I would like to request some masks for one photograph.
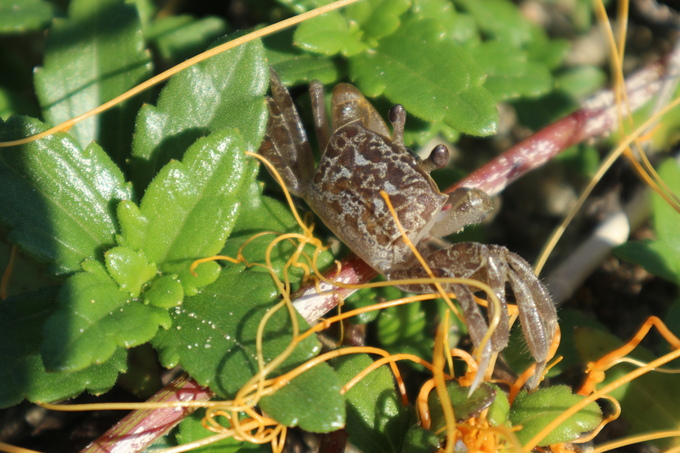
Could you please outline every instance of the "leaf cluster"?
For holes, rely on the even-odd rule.
[[[496,102],[521,98],[536,98],[552,91],[554,87],[553,72],[560,67],[568,49],[566,41],[549,38],[542,29],[525,19],[513,3],[503,0],[479,2],[472,0],[367,0],[304,22],[293,32],[291,45],[281,43],[285,38],[265,40],[273,66],[286,84],[306,82],[316,78],[327,84],[347,77],[368,96],[385,98],[385,105],[400,103],[417,119],[407,130],[407,142],[424,143],[438,133],[453,139],[461,132],[481,136],[494,134],[498,121]],[[302,11],[326,3],[322,0],[297,1],[279,0],[294,11]]]
[[[244,153],[257,150],[266,129],[266,100],[270,63],[289,85],[317,79],[329,84],[346,77],[379,102],[401,103],[420,120],[408,135],[416,143],[438,133],[488,135],[497,128],[496,102],[546,94],[553,88],[553,71],[561,65],[566,46],[524,19],[510,1],[368,0],[317,18],[277,37],[248,43],[177,73],[160,91],[129,99],[103,114],[76,124],[73,128],[27,144],[0,149],[0,220],[5,238],[42,267],[54,285],[15,293],[0,303],[0,358],[0,406],[6,407],[22,401],[57,401],[88,391],[98,394],[108,391],[128,368],[129,349],[151,343],[163,367],[179,367],[223,398],[231,398],[258,370],[256,339],[260,320],[280,295],[267,270],[238,264],[224,267],[210,261],[191,271],[193,261],[217,254],[234,256],[255,233],[298,231],[288,206],[263,194],[263,185],[256,180],[258,164]],[[0,34],[28,36],[48,30],[40,65],[34,72],[15,50],[2,48],[8,70],[0,79],[0,142],[34,135],[112,99],[158,71],[237,34],[214,40],[230,28],[222,18],[181,15],[157,16],[151,1],[73,0],[66,10],[42,0],[0,1]],[[345,426],[353,443],[366,451],[433,451],[443,439],[416,426],[413,407],[402,407],[388,369],[374,371],[342,397],[338,390],[372,360],[366,355],[357,355],[314,367],[259,403],[262,409],[283,424],[323,433]],[[523,410],[548,415],[577,397],[556,392],[538,403],[527,397],[509,408],[504,392],[485,384],[471,401],[453,383],[449,392],[457,413],[473,415],[492,407],[498,424],[533,424]],[[412,352],[424,357],[432,348],[431,330],[439,311],[414,304],[382,313],[377,322],[379,342],[392,351],[410,343]],[[290,320],[283,311],[270,318],[262,336],[264,362],[277,357],[292,340]],[[311,338],[299,344],[278,371],[288,370],[320,353],[319,343]],[[270,239],[265,236],[249,242],[244,252],[251,263],[264,261]],[[282,274],[294,246],[282,242],[270,254],[273,271]],[[567,441],[590,427],[595,416],[571,425],[555,441]],[[199,437],[194,419],[184,422],[176,439],[183,442]],[[280,0],[280,5],[299,12],[325,2],[315,0],[300,2]],[[303,277],[302,271],[289,272],[294,284]],[[331,253],[324,253],[319,265],[332,261]],[[231,444],[232,451],[248,448],[240,442]]]

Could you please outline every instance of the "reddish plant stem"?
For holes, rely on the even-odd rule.
[[[357,290],[352,289],[336,287],[326,283],[320,283],[321,295],[314,285],[305,286],[292,295],[293,304],[297,311],[308,323],[313,324],[322,316],[337,306],[340,302]],[[353,253],[342,259],[340,273],[335,266],[323,274],[327,279],[348,284],[366,283],[376,277],[378,273],[360,258]]]
[[[604,90],[585,102],[582,108],[529,137],[445,191],[449,193],[459,187],[479,188],[492,195],[498,194],[512,182],[528,172],[539,167],[564,150],[584,140],[609,133],[617,128],[617,109],[612,91]],[[128,452],[141,451],[191,413],[193,409],[182,408],[134,411],[82,452]],[[337,288],[322,284],[322,294],[318,294],[313,285],[302,288],[292,296],[294,306],[310,324],[316,323],[320,317],[337,306],[340,301],[356,290]],[[635,111],[653,97],[660,88],[667,63],[661,62],[643,69],[627,79],[626,84],[631,110]],[[335,266],[324,274],[326,278],[354,285],[368,282],[378,274],[353,253],[341,260],[341,273]],[[189,378],[181,377],[171,383],[149,401],[180,401],[189,394],[194,401],[207,401],[214,395]]]
[[[603,90],[593,96],[583,104],[582,108],[550,125],[519,143],[457,183],[446,189],[445,193],[449,193],[459,187],[478,188],[493,196],[499,193],[511,183],[528,172],[539,167],[564,150],[585,140],[607,134],[617,129],[618,112],[612,90]],[[630,108],[634,112],[648,101],[660,89],[666,64],[657,63],[641,70],[627,79],[626,84]]]
[[[126,453],[142,451],[175,426],[196,409],[187,407],[167,407],[169,408],[139,410],[133,411],[105,433],[80,452],[82,453]],[[203,388],[187,375],[183,374],[167,385],[151,398],[147,402],[168,402],[207,401],[215,395],[209,390]]]

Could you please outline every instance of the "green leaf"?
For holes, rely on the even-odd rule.
[[[492,93],[497,100],[506,100],[521,97],[536,97],[546,93],[552,88],[552,77],[547,67],[537,62],[528,61],[526,52],[499,41],[490,41],[482,44],[471,50],[475,60],[489,76],[484,86]]]
[[[653,274],[676,283],[680,282],[680,240],[677,234],[677,226],[680,215],[661,197],[654,192],[652,200],[653,221],[657,239],[628,242],[614,249],[615,255],[627,261],[637,263]],[[659,167],[659,174],[674,193],[680,193],[680,168],[673,159],[669,159]]]
[[[330,56],[340,53],[346,57],[355,55],[365,50],[368,46],[361,40],[361,31],[338,11],[332,11],[304,22],[297,27],[294,36],[294,44],[301,48],[308,51]]]
[[[145,50],[140,21],[136,9],[122,0],[75,0],[69,4],[69,18],[55,20],[48,36],[43,66],[35,71],[36,92],[41,104],[44,116],[49,124],[56,125],[82,114],[110,100],[135,86],[150,76],[151,66],[149,53]],[[129,151],[134,115],[144,100],[138,96],[97,116],[78,122],[69,132],[83,148],[95,139],[118,164],[123,164]]]
[[[367,0],[348,6],[344,12],[350,21],[356,21],[359,25],[364,33],[364,37],[370,39],[379,39],[389,35],[395,32],[401,23],[400,16],[410,8],[411,0]]]
[[[116,228],[114,208],[118,201],[131,198],[131,189],[125,184],[123,174],[95,142],[83,151],[68,134],[58,133],[18,147],[0,149],[0,191],[3,195],[0,199],[0,221],[10,229],[9,239],[38,260],[48,263],[52,272],[61,274],[79,271],[81,262],[88,258],[101,257],[102,250],[113,245]],[[12,140],[45,131],[45,126],[36,119],[13,117],[5,124],[0,123],[0,140]]]
[[[134,235],[129,239],[123,234],[123,243],[140,244],[138,229],[145,227],[144,239],[140,242],[148,261],[156,264],[160,270],[166,273],[186,274],[190,265],[194,260],[215,255],[223,246],[236,220],[239,209],[239,202],[254,175],[250,169],[253,161],[245,156],[246,145],[237,130],[221,130],[198,140],[188,149],[182,162],[173,161],[165,166],[149,186],[140,204],[139,214],[129,207],[131,225],[123,224],[123,231],[131,231]],[[187,279],[181,276],[182,284]]]
[[[666,201],[655,192],[652,196],[652,205],[654,229],[657,235],[657,239],[666,243],[675,245],[680,247],[680,237],[678,237],[678,222],[680,219],[680,214]],[[676,194],[680,193],[680,165],[673,159],[667,159],[658,169],[659,175],[668,186],[672,192]]]
[[[144,302],[158,307],[169,308],[176,306],[182,303],[184,296],[184,290],[176,275],[172,274],[161,276],[153,281],[151,288],[144,293]]]
[[[505,392],[501,390],[496,384],[489,384],[495,391],[495,397],[488,410],[486,417],[487,420],[491,426],[500,426],[506,423],[508,420],[510,409],[510,404],[507,396]]]
[[[428,317],[428,312],[420,301],[381,310],[378,318],[377,333],[381,346],[393,353],[401,352],[414,354],[423,358],[431,357],[434,341],[432,337],[432,330],[433,326]],[[404,296],[395,294],[383,298],[387,301]]]
[[[296,377],[289,383],[271,395],[262,397],[259,404],[263,411],[283,425],[290,427],[298,426],[305,431],[324,433],[335,431],[344,427],[345,423],[345,403],[340,391],[342,385],[339,377],[327,363],[320,363]]]
[[[160,353],[161,362],[167,367],[181,366],[201,385],[208,386],[224,398],[232,397],[257,371],[257,352],[255,343],[257,328],[264,314],[271,308],[278,293],[269,275],[251,271],[238,264],[224,269],[217,281],[204,289],[200,294],[188,298],[172,312],[173,327],[166,331],[160,331],[153,341],[153,345]],[[287,347],[292,338],[288,313],[284,308],[271,317],[264,332],[263,343],[265,362],[269,362]],[[319,346],[316,338],[310,337],[300,344],[282,366],[298,364],[319,353]],[[300,329],[307,328],[306,323],[300,319]]]
[[[468,396],[469,388],[460,386],[457,381],[447,381],[446,386],[448,395],[454,411],[456,422],[463,422],[478,415],[484,410],[491,406],[496,396],[496,390],[491,384],[483,383],[474,391],[472,395]],[[432,424],[430,429],[435,432],[445,433],[446,422],[440,400],[437,392],[433,390],[429,395],[428,402]]]
[[[613,390],[610,395],[618,401],[622,409],[622,417],[630,425],[629,436],[656,431],[675,430],[680,429],[680,415],[676,409],[680,394],[677,374],[669,374],[652,371]],[[583,364],[593,361],[622,346],[624,342],[603,330],[582,327],[574,331],[574,342]],[[596,387],[601,388],[635,370],[639,366],[628,363],[620,363],[607,370],[605,380]],[[658,357],[646,348],[639,346],[628,356],[641,362],[647,363]],[[674,437],[653,442],[657,447],[664,450],[680,444],[680,439]],[[673,362],[663,368],[678,368]]]
[[[401,291],[396,288],[390,287],[383,288],[364,288],[360,289],[345,299],[343,306],[343,311],[352,311],[357,309],[374,305],[376,300],[381,297],[383,297],[384,292],[383,289],[390,290]],[[378,319],[382,311],[380,310],[372,310],[357,314],[348,320],[355,325],[366,324]],[[379,275],[377,281],[385,278]],[[384,299],[389,301],[392,297],[384,298]]]
[[[616,247],[613,251],[616,256],[626,261],[641,265],[645,270],[652,274],[672,282],[680,283],[680,244],[672,244],[656,240],[643,240],[641,241],[631,241]]]
[[[438,436],[431,431],[425,429],[418,425],[414,425],[406,433],[404,441],[404,445],[401,451],[403,453],[433,453],[439,450],[441,442]]]
[[[417,19],[434,19],[440,24],[446,37],[462,45],[468,45],[473,46],[478,44],[480,40],[480,33],[477,25],[474,19],[470,14],[455,10],[453,3],[449,0],[413,0],[413,6],[410,13]]]
[[[574,405],[581,401],[584,397],[573,393],[569,387],[560,385],[540,389],[532,393],[520,392],[513,405],[510,414],[510,420],[513,426],[522,425],[522,429],[516,433],[521,443],[526,443],[541,431],[558,416]],[[539,446],[573,441],[582,434],[596,428],[602,420],[602,413],[598,405],[592,402],[583,409],[569,418],[552,431],[539,442]]]
[[[146,105],[141,109],[137,118],[133,143],[133,155],[136,160],[134,182],[137,188],[143,189],[162,167],[172,159],[180,159],[187,148],[199,138],[221,129],[234,128],[239,130],[244,140],[244,150],[254,151],[258,149],[266,127],[267,110],[264,98],[269,78],[269,70],[264,57],[264,50],[260,41],[253,41],[213,57],[189,68],[172,77],[159,96],[157,107]],[[215,46],[228,40],[224,39],[214,43]],[[257,167],[254,162],[250,167],[253,172]]]
[[[241,252],[248,262],[255,263],[264,263],[266,259],[266,253],[272,241],[277,237],[273,234],[264,235],[251,240],[255,234],[265,231],[281,233],[294,232],[301,232],[287,204],[259,194],[253,194],[251,189],[251,193],[243,197],[244,199],[242,211],[226,244],[220,254],[236,258],[243,245],[248,241],[247,245]],[[281,241],[271,250],[269,258],[273,269],[279,276],[283,277],[283,271],[296,247],[288,241]],[[329,251],[320,252],[316,264],[322,269],[333,261],[333,257]],[[304,275],[301,269],[288,267],[287,272],[293,283],[297,283]],[[253,267],[251,271],[269,273],[266,269],[259,267]],[[311,256],[314,252],[310,246],[304,250]]]
[[[311,82],[313,80],[318,80],[324,84],[330,84],[336,82],[340,75],[338,64],[335,60],[325,56],[309,54],[293,46],[293,30],[288,29],[278,33],[274,36],[263,39],[266,49],[267,61],[276,72],[283,83],[288,86]]]
[[[120,286],[121,290],[128,292],[134,297],[138,296],[143,285],[153,278],[156,274],[156,266],[152,263],[148,262],[143,252],[137,252],[129,248],[123,247],[115,247],[105,252],[105,257],[106,267],[110,275]]]
[[[41,30],[50,22],[55,12],[54,6],[47,2],[42,0],[0,0],[0,33],[9,34],[24,33],[28,31]]]
[[[561,39],[550,39],[543,28],[531,23],[529,29],[531,36],[530,40],[526,44],[525,48],[530,59],[539,62],[543,64],[552,70],[557,68],[563,64],[564,60],[569,52],[571,47],[569,41]]]
[[[120,245],[137,250],[141,249],[144,243],[146,233],[148,226],[148,219],[142,215],[137,205],[133,202],[129,200],[124,200],[118,204],[116,211],[119,223],[121,234],[116,235],[116,240]]]
[[[194,453],[221,453],[252,452],[271,453],[271,445],[267,444],[253,444],[246,441],[239,441],[231,437],[200,447],[190,449]],[[179,426],[178,434],[175,437],[179,444],[181,445],[200,440],[215,434],[214,432],[208,430],[203,426],[201,421],[205,411],[200,410],[183,419]]]
[[[163,16],[151,22],[145,32],[146,37],[156,48],[161,58],[168,63],[175,64],[192,57],[203,51],[209,44],[220,36],[225,34],[227,27],[223,19],[218,17],[210,16],[198,19],[188,15]]]
[[[0,359],[3,365],[0,369],[0,408],[8,407],[19,403],[24,399],[34,402],[50,402],[74,397],[86,390],[96,395],[106,392],[115,384],[119,374],[127,369],[126,353],[120,349],[107,362],[75,372],[67,373],[47,373],[40,354],[40,346],[42,339],[42,326],[47,318],[57,309],[56,298],[57,288],[48,288],[36,292],[26,293],[0,301]]]
[[[60,307],[46,321],[44,329],[44,339],[41,350],[46,369],[53,371],[78,371],[94,364],[101,364],[110,359],[119,347],[128,348],[143,344],[155,336],[159,326],[169,328],[171,324],[170,318],[166,310],[142,304],[130,298],[130,294],[120,289],[107,273],[103,265],[96,261],[86,261],[83,266],[84,272],[77,273],[68,279],[61,288],[57,298]]]
[[[395,389],[394,378],[388,366],[383,366],[370,373],[348,391],[345,395],[347,407],[347,430],[350,442],[361,450],[367,452],[386,452],[401,451],[404,434],[410,423],[412,412],[403,406]],[[367,354],[355,354],[334,359],[332,364],[336,369],[343,385],[347,383],[359,373],[372,364],[373,360]]]
[[[531,26],[528,21],[524,18],[516,5],[507,0],[486,0],[482,2],[475,0],[457,0],[454,2],[462,5],[464,9],[471,13],[480,29],[491,37],[511,45],[516,48],[529,41],[531,37]]]
[[[334,0],[276,0],[281,4],[289,8],[293,11],[298,14],[318,7],[326,5],[332,2]]]
[[[579,66],[577,67],[569,68],[559,74],[555,81],[555,87],[570,94],[572,97],[582,97],[590,95],[595,91],[603,87],[607,79],[605,72],[599,68],[591,66]]]
[[[357,56],[349,62],[351,75],[366,96],[377,96],[382,94],[394,103],[402,103],[409,113],[429,121],[441,121],[465,133],[476,135],[488,135],[495,132],[498,116],[493,96],[482,85],[486,76],[465,49],[444,37],[436,20],[414,20],[401,27],[393,34],[381,40],[375,51]]]

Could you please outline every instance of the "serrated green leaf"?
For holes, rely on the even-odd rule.
[[[307,84],[313,80],[317,80],[324,84],[331,84],[337,81],[340,75],[336,62],[332,59],[305,54],[298,55],[293,53],[287,54],[278,54],[268,51],[267,55],[272,67],[277,73],[284,84],[288,86],[303,84]]]
[[[680,414],[676,409],[676,403],[680,398],[677,374],[669,374],[653,371],[620,386],[609,394],[618,401],[622,409],[622,417],[630,426],[630,431],[626,434],[633,435],[656,431],[675,430],[680,429]],[[591,362],[624,345],[623,341],[602,329],[580,327],[573,332],[574,342],[582,363]],[[596,386],[602,388],[638,368],[638,364],[620,363],[607,370],[605,380]],[[638,346],[629,356],[646,364],[658,357],[642,346]],[[653,442],[660,448],[664,450],[680,444],[680,439],[674,437]],[[678,368],[674,364],[670,363],[667,368]]]
[[[657,240],[648,240],[628,242],[614,249],[615,255],[625,260],[639,264],[649,272],[653,274],[673,282],[680,282],[680,240],[677,233],[679,214],[661,197],[655,193],[652,196],[653,222]],[[669,186],[674,193],[680,193],[680,169],[674,159],[669,159],[659,168],[659,173],[662,178]]]
[[[373,305],[378,298],[383,296],[380,290],[383,288],[362,288],[345,299],[343,306],[344,310],[349,311]],[[349,321],[355,325],[366,324],[372,322],[380,316],[381,310],[371,310],[353,316]],[[394,289],[400,291],[396,288],[390,287],[385,287],[385,289]],[[385,277],[379,276],[378,279],[381,279]],[[384,300],[389,300],[392,298],[387,298]]]
[[[254,176],[250,170],[253,161],[245,156],[246,145],[237,130],[221,130],[198,140],[188,149],[182,162],[173,161],[165,166],[149,186],[140,204],[140,214],[147,222],[142,248],[149,261],[155,263],[162,272],[180,274],[183,279],[189,266],[194,260],[215,255],[223,246],[236,220],[240,205],[239,201]]]
[[[581,401],[584,397],[573,393],[569,387],[560,385],[540,389],[532,393],[520,392],[512,406],[510,414],[510,420],[513,426],[522,425],[522,429],[516,432],[520,442],[524,444],[530,440],[558,416],[575,404]],[[583,433],[590,431],[596,428],[602,419],[602,413],[598,405],[593,402],[558,426],[539,442],[539,446],[573,441]]]
[[[680,282],[680,246],[655,240],[630,241],[615,248],[613,251],[616,256],[626,261],[636,263],[640,265],[650,273],[657,276],[676,283]]]
[[[192,271],[190,266],[186,266],[178,273],[179,281],[181,282],[184,293],[189,296],[195,295],[204,287],[216,281],[221,272],[222,268],[217,262],[211,261],[209,262],[203,263],[196,269]]]
[[[239,452],[257,453],[255,452],[267,453],[271,452],[271,444],[253,444],[246,441],[239,441],[231,437],[197,448],[192,448],[192,453],[233,453]],[[199,440],[214,435],[215,433],[206,429],[202,424],[201,420],[205,412],[204,410],[199,410],[182,420],[178,427],[178,432],[175,437],[179,444],[185,444]]]
[[[428,321],[427,313],[419,301],[407,304],[388,308],[380,311],[378,322],[378,328],[377,333],[381,346],[394,353],[398,352],[411,353],[424,358],[431,357],[434,341],[431,334],[433,326]],[[384,300],[391,300],[401,296],[394,294],[398,297],[389,296]]]
[[[0,360],[3,365],[0,369],[0,408],[8,407],[19,403],[24,399],[34,402],[50,402],[73,397],[84,391],[97,394],[108,391],[115,383],[119,374],[127,369],[126,353],[121,350],[116,353],[107,362],[72,373],[47,373],[40,354],[40,346],[42,339],[42,326],[47,318],[57,309],[56,298],[58,288],[48,288],[32,293],[26,293],[0,301]]]
[[[332,2],[334,0],[276,0],[281,4],[289,8],[296,13],[302,13],[309,10],[322,6],[326,5]]]
[[[124,200],[118,204],[116,211],[121,233],[116,236],[116,241],[121,245],[136,250],[142,249],[148,225],[148,219],[142,215],[137,205],[133,202],[129,200]]]
[[[225,268],[216,282],[202,290],[200,294],[185,299],[183,303],[172,312],[173,328],[159,332],[152,344],[159,351],[162,364],[167,367],[181,366],[201,385],[208,386],[224,398],[232,397],[257,371],[257,354],[255,342],[257,328],[262,317],[272,306],[278,294],[270,276],[236,265]],[[287,311],[283,309],[277,312],[268,322],[263,338],[265,362],[269,362],[286,348],[291,339],[290,321]],[[298,346],[283,366],[301,363],[320,352],[316,338],[309,337]],[[306,328],[306,323],[300,319],[301,329]]]
[[[401,451],[403,453],[433,453],[439,450],[441,442],[438,436],[431,431],[425,429],[418,425],[414,425],[405,433],[404,445]]]
[[[172,323],[166,310],[142,304],[131,299],[129,293],[122,291],[108,275],[103,265],[92,260],[84,263],[83,268],[85,272],[78,273],[69,278],[60,289],[57,299],[60,307],[47,319],[44,328],[44,339],[41,350],[45,368],[51,371],[78,371],[95,364],[100,364],[108,361],[120,347],[130,348],[144,343],[153,338],[159,327],[169,328]]]
[[[350,442],[361,450],[367,452],[388,452],[401,451],[405,431],[409,426],[412,413],[409,409],[403,406],[395,389],[394,378],[388,366],[383,366],[370,373],[348,391],[345,395],[347,406],[347,430]],[[347,383],[359,373],[372,364],[373,360],[367,354],[353,354],[355,355],[339,357],[332,362],[343,385]]]
[[[531,36],[530,40],[526,44],[526,49],[530,59],[541,63],[552,70],[562,65],[564,60],[569,52],[571,45],[568,40],[558,39],[550,39],[547,35],[544,29],[534,24],[530,24],[529,28]]]
[[[498,115],[493,97],[482,85],[486,76],[464,48],[443,37],[437,21],[428,19],[409,22],[391,35],[381,40],[378,47],[374,51],[357,56],[349,62],[351,75],[366,96],[377,96],[382,94],[394,103],[402,103],[409,113],[429,121],[441,121],[465,133],[476,135],[489,135],[495,131]]]
[[[150,56],[145,49],[141,26],[136,9],[122,0],[75,0],[70,3],[68,19],[55,20],[48,36],[43,67],[35,70],[35,87],[47,122],[56,125],[82,114],[125,92],[150,76],[151,70]],[[128,154],[133,126],[133,116],[144,100],[138,96],[97,116],[80,121],[69,132],[83,148],[95,140],[121,165]]]
[[[49,23],[55,13],[55,9],[53,5],[43,0],[0,0],[0,33],[7,34],[24,33],[28,31],[41,30]]]
[[[0,149],[0,191],[3,195],[0,199],[0,221],[10,229],[9,239],[38,260],[48,263],[52,272],[60,274],[80,271],[80,262],[92,257],[101,257],[102,250],[113,245],[116,228],[114,208],[118,201],[131,198],[131,188],[125,184],[123,174],[95,142],[83,151],[67,134],[59,133],[18,147]],[[0,140],[12,140],[45,131],[45,126],[35,119],[14,117],[0,126]]]
[[[483,383],[474,391],[472,395],[468,396],[469,388],[463,387],[456,381],[447,381],[446,385],[448,396],[453,407],[455,417],[457,422],[463,422],[478,415],[484,410],[491,406],[496,396],[496,390],[491,384]],[[435,432],[441,433],[445,436],[445,430],[446,422],[438,394],[434,390],[429,393],[428,402],[432,424],[430,429]]]
[[[517,47],[529,41],[531,37],[531,26],[521,13],[517,6],[508,0],[486,0],[482,2],[475,0],[456,0],[455,2],[459,4],[473,16],[479,28],[490,36],[500,41],[510,43],[513,47]]]
[[[300,230],[287,204],[265,196],[251,193],[244,198],[242,212],[229,238],[220,254],[236,258],[244,243],[248,240],[248,244],[242,251],[243,255],[250,263],[264,263],[266,259],[266,253],[271,242],[277,237],[273,234],[264,235],[258,238],[252,239],[255,234],[265,231],[283,233]],[[270,252],[271,266],[280,277],[291,255],[297,247],[288,241],[281,241]],[[318,254],[317,265],[322,269],[333,261],[333,257],[327,250]],[[288,268],[288,274],[294,284],[304,275],[300,268]],[[269,273],[266,269],[255,267],[251,271]],[[309,247],[304,250],[311,256],[314,251]]]
[[[296,46],[308,51],[330,56],[340,53],[345,56],[353,56],[365,50],[368,46],[361,40],[361,31],[354,25],[348,22],[344,15],[337,11],[330,12],[306,21],[299,25],[294,34],[294,42]]]
[[[284,84],[290,86],[317,80],[324,84],[330,84],[338,80],[339,76],[338,64],[334,59],[318,55],[312,55],[293,46],[293,30],[285,30],[263,40],[265,45],[268,62],[277,73]]]
[[[244,150],[257,151],[266,127],[267,110],[264,98],[269,78],[269,70],[264,57],[264,50],[260,41],[253,41],[208,59],[181,72],[172,78],[161,92],[156,107],[145,105],[137,117],[133,142],[133,155],[136,160],[134,184],[140,189],[144,188],[160,169],[172,159],[180,159],[188,147],[198,139],[212,132],[228,128],[239,129],[245,144]],[[254,172],[257,167],[254,161],[250,168]],[[225,39],[217,41],[214,45],[221,44]]]
[[[487,420],[491,426],[500,426],[504,424],[508,421],[510,409],[510,405],[507,394],[494,384],[489,384],[495,391],[495,396],[493,401],[490,406],[486,415]]]
[[[596,90],[603,87],[607,79],[605,72],[599,68],[591,66],[577,66],[566,70],[562,72],[556,77],[555,84],[556,89],[559,89],[568,93],[574,97],[582,97],[590,95]]]
[[[508,100],[523,97],[537,97],[549,92],[552,87],[552,76],[546,67],[536,62],[527,62],[525,66],[525,72],[516,76],[497,74],[490,75],[484,87],[489,90],[497,100]]]
[[[171,64],[175,64],[194,56],[203,51],[213,41],[226,33],[227,26],[222,18],[211,16],[197,18],[187,15],[176,15],[160,17],[150,23],[145,32],[145,38],[153,44],[164,61]]]
[[[419,20],[426,19],[436,19],[446,28],[452,25],[456,19],[457,13],[452,3],[448,0],[413,0],[412,14]]]
[[[263,411],[280,423],[291,428],[297,426],[306,431],[324,433],[335,431],[344,427],[346,414],[344,397],[340,394],[341,385],[340,378],[327,363],[320,363],[296,377],[289,383],[271,395],[262,397],[259,404]]]
[[[344,10],[345,15],[350,19],[358,23],[365,35],[365,39],[371,39],[376,40],[392,34],[400,25],[400,16],[410,8],[411,0],[368,0],[350,5]]]
[[[184,290],[176,275],[172,274],[168,275],[164,275],[154,280],[151,286],[151,288],[144,293],[144,302],[158,307],[169,308],[180,305],[184,297]]]
[[[105,252],[105,263],[110,276],[116,281],[122,290],[128,292],[133,297],[137,297],[141,290],[142,286],[152,279],[156,274],[157,270],[154,264],[148,262],[143,252],[138,252],[126,247],[115,247]]]
[[[665,200],[659,195],[655,193],[652,196],[653,224],[658,240],[671,244],[676,245],[680,247],[680,237],[678,237],[678,221],[680,221],[680,214]],[[680,193],[680,167],[675,159],[667,159],[658,169],[659,175],[668,186],[672,192],[676,194]]]
[[[471,50],[475,60],[489,76],[484,86],[492,93],[497,100],[506,100],[521,97],[536,97],[546,93],[552,88],[552,78],[548,68],[538,62],[528,61],[526,52],[499,41],[492,41],[483,43]]]

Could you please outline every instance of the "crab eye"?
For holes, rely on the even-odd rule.
[[[428,159],[434,166],[435,168],[440,169],[446,166],[448,162],[449,158],[449,152],[446,146],[442,144],[438,145],[432,150]]]
[[[395,104],[389,111],[388,116],[391,123],[404,122],[406,113],[404,107],[400,104]]]

